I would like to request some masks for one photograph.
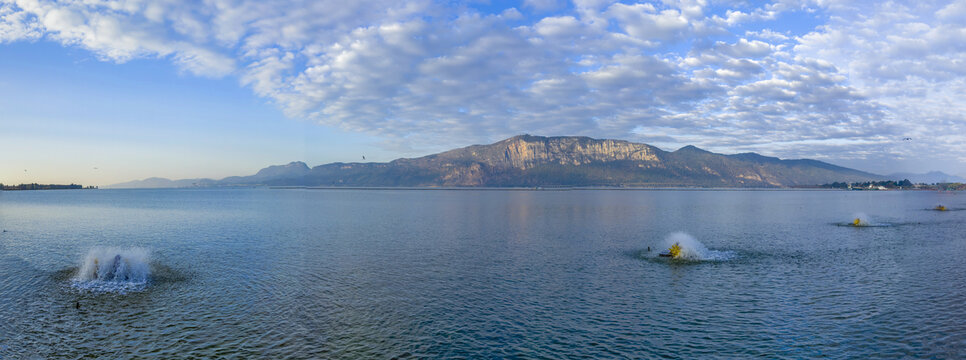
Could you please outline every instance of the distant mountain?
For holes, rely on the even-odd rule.
[[[143,180],[138,180],[106,186],[106,188],[175,188],[250,185],[283,182],[287,180],[300,184],[300,178],[309,173],[310,169],[304,162],[298,161],[283,165],[274,165],[260,170],[255,175],[247,176],[234,176],[216,180],[206,178],[175,180],[157,177],[148,178]]]
[[[924,174],[908,173],[894,173],[887,176],[889,179],[898,180],[907,179],[914,183],[923,183],[927,184],[940,183],[950,183],[955,182],[964,183],[966,181],[963,177],[947,174],[940,171],[932,171]]]
[[[882,177],[813,160],[782,160],[751,153],[734,155],[715,154],[690,145],[670,153],[649,145],[617,140],[601,140],[584,137],[546,137],[522,135],[488,145],[476,145],[415,159],[401,159],[385,164],[330,164],[314,168],[310,177],[316,185],[354,184],[372,186],[694,186],[721,187],[773,187],[820,184],[835,181],[863,181]]]
[[[442,186],[499,187],[570,186],[620,186],[779,187],[822,184],[840,181],[850,182],[882,180],[886,177],[813,160],[784,160],[752,153],[726,155],[709,152],[690,145],[670,153],[650,145],[617,140],[603,140],[584,137],[547,137],[523,135],[487,145],[475,145],[417,158],[404,158],[385,163],[331,163],[310,168],[301,162],[268,167],[251,176],[239,176],[216,180],[202,179],[169,181],[171,185],[200,184],[207,186],[269,185],[290,186],[435,187]],[[146,180],[115,185],[157,185],[165,182]]]
[[[196,179],[171,180],[166,178],[154,177],[143,179],[105,186],[105,188],[123,189],[128,188],[174,188],[197,187],[215,186],[215,180],[202,178]]]
[[[262,184],[285,185],[302,185],[306,182],[304,178],[312,171],[304,162],[296,161],[285,165],[274,165],[260,170],[255,175],[247,176],[236,176],[225,178],[216,182],[219,185],[225,186],[238,185],[258,185]]]

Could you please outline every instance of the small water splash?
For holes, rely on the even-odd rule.
[[[106,292],[123,293],[131,291],[141,291],[146,287],[151,275],[149,263],[150,255],[148,250],[140,248],[131,248],[125,249],[96,247],[88,251],[72,281],[72,286],[78,289],[88,290],[98,292]]]
[[[671,258],[675,260],[700,261],[723,261],[730,260],[738,256],[734,251],[716,250],[710,250],[702,243],[690,235],[683,232],[676,232],[669,235],[664,239],[662,249],[669,249],[677,245],[677,254]]]
[[[842,226],[857,227],[887,227],[892,224],[886,223],[881,223],[875,222],[865,213],[860,212],[852,215],[851,220],[845,223],[839,223],[838,225]]]

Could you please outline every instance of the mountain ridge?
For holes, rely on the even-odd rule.
[[[531,135],[519,135],[487,145],[473,145],[415,158],[401,158],[383,163],[332,163],[309,167],[300,161],[266,167],[249,176],[232,176],[220,180],[204,179],[190,179],[195,186],[218,186],[259,185],[286,186],[471,187],[598,186],[659,187],[666,186],[721,187],[780,187],[814,185],[839,181],[853,182],[886,179],[882,176],[810,159],[783,160],[754,153],[725,155],[711,152],[691,145],[669,152],[647,144],[618,140],[571,136],[548,137]],[[178,180],[171,183],[183,184],[185,180]],[[136,181],[116,185],[131,185]]]
[[[904,172],[894,173],[887,175],[891,178],[900,179],[908,179],[914,183],[923,183],[928,184],[939,183],[966,182],[966,178],[960,176],[952,175],[939,171],[931,171],[926,173],[914,173]]]

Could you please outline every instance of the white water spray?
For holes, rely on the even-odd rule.
[[[840,226],[861,227],[888,227],[894,225],[890,223],[874,222],[872,221],[874,220],[867,215],[863,213],[854,213],[852,219],[847,223],[839,224]]]
[[[78,288],[100,291],[117,292],[142,289],[150,278],[150,268],[149,264],[150,252],[141,248],[120,249],[116,248],[98,248],[90,249],[83,259],[78,271],[73,280],[73,285]]]
[[[861,227],[868,226],[872,225],[867,214],[863,213],[856,213],[854,214],[853,215],[853,221],[852,219],[851,224],[852,226]]]
[[[732,251],[727,251],[709,250],[699,241],[693,237],[683,232],[676,232],[667,236],[663,242],[663,249],[667,249],[676,244],[680,247],[680,253],[673,259],[695,261],[720,261],[732,259],[737,255]]]

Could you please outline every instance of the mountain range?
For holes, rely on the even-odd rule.
[[[245,186],[258,185],[287,186],[404,187],[522,187],[555,186],[700,187],[781,187],[815,185],[834,182],[852,182],[882,180],[888,177],[808,159],[787,160],[750,153],[728,155],[713,153],[690,145],[669,153],[651,145],[620,140],[595,139],[586,137],[551,137],[520,135],[488,145],[475,145],[417,158],[403,158],[384,163],[333,163],[310,167],[299,161],[267,167],[250,176],[232,176],[220,180],[208,179],[169,180],[161,178],[152,178],[112,185],[111,188]]]
[[[937,183],[962,183],[966,182],[966,178],[948,174],[938,171],[932,171],[924,174],[906,173],[893,173],[886,176],[890,179],[907,179],[914,183],[934,184]]]

